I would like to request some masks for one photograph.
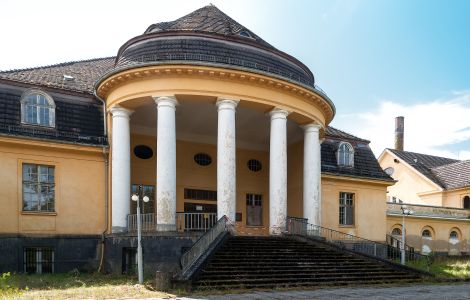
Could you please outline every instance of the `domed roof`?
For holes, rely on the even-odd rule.
[[[292,82],[316,91],[314,77],[311,71],[302,63],[290,55],[278,50],[254,33],[225,14],[213,5],[208,5],[174,21],[157,23],[148,27],[144,34],[133,38],[127,42],[119,49],[114,68],[102,77],[100,81],[123,70],[153,65],[176,64],[202,65],[226,68],[251,72],[269,76]]]
[[[229,36],[240,36],[249,38],[266,47],[275,48],[273,47],[251,31],[234,20],[220,10],[212,4],[201,8],[193,12],[174,21],[166,22],[162,22],[150,25],[144,33],[147,34],[157,32],[182,31],[203,32]]]

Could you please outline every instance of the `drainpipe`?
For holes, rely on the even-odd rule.
[[[105,212],[104,217],[105,215],[104,229],[101,235],[101,254],[100,263],[98,268],[98,272],[101,272],[103,267],[105,248],[105,235],[107,231],[108,227],[109,217],[108,210],[109,212],[108,201],[108,194],[109,192],[108,185],[109,157],[103,145],[103,155],[105,163],[104,174],[105,179],[104,181],[105,193],[104,200],[105,208]],[[106,104],[105,100],[98,96],[95,89],[94,91],[94,95],[98,100],[102,102],[103,108],[103,131],[104,137],[107,137],[107,115]]]

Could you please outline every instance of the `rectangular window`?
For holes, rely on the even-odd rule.
[[[54,273],[54,248],[34,247],[29,247],[24,249],[24,272],[27,273],[33,274]]]
[[[209,190],[193,189],[189,189],[185,188],[184,191],[184,198],[188,200],[204,200],[217,201],[217,193],[218,192]]]
[[[54,166],[39,165],[33,164],[23,164],[23,211],[30,211],[51,212],[55,212],[55,189]]]
[[[354,194],[352,193],[340,192],[339,201],[339,224],[342,225],[354,225]]]
[[[262,224],[262,195],[260,194],[253,194],[249,193],[247,194],[246,195],[246,204],[247,214],[246,225],[251,226],[261,226]]]

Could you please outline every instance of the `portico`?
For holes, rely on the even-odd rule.
[[[113,232],[127,231],[127,215],[136,213],[131,211],[129,198],[131,185],[143,182],[149,185],[148,178],[152,178],[156,190],[155,198],[156,231],[177,231],[177,211],[185,210],[186,203],[207,204],[216,205],[217,219],[225,215],[231,220],[247,225],[248,212],[245,206],[252,204],[244,201],[248,194],[260,195],[262,199],[261,210],[266,211],[268,219],[259,226],[268,229],[270,234],[279,234],[285,230],[288,207],[288,144],[304,143],[304,168],[302,208],[304,217],[315,223],[320,219],[320,134],[321,125],[312,123],[301,125],[292,120],[288,119],[291,112],[283,108],[264,105],[254,105],[247,100],[224,97],[209,97],[185,95],[181,96],[168,95],[151,97],[153,101],[141,101],[136,105],[127,105],[133,109],[117,105],[108,110],[112,117],[111,127],[113,132],[111,153],[112,159],[112,226]],[[194,147],[194,154],[216,152],[212,159],[215,170],[210,166],[206,167],[198,165],[181,156],[194,156],[180,153]],[[215,190],[217,194],[216,201],[187,201],[185,192],[189,188],[200,190]],[[132,152],[136,144],[145,144],[156,150],[155,160],[141,161]],[[247,171],[246,158],[255,158],[262,162],[263,173]],[[194,165],[195,170],[193,174],[200,177],[202,181],[191,177],[191,169],[187,167],[188,163]],[[177,126],[183,122],[193,124],[200,127],[192,130],[183,125]],[[252,182],[246,182],[247,176],[258,177]],[[216,175],[211,178],[210,173],[215,171]],[[145,139],[137,141],[130,143],[134,139]],[[148,117],[154,114],[154,118]]]

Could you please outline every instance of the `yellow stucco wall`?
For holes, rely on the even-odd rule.
[[[347,180],[341,177],[329,176],[322,176],[322,226],[364,238],[377,241],[384,241],[386,230],[386,184],[375,184],[368,182],[362,182],[355,180]],[[339,196],[340,192],[345,192],[354,193],[354,199],[355,221],[353,226],[345,226],[339,225]]]
[[[184,212],[184,202],[191,203],[216,204],[216,201],[192,200],[184,199],[184,188],[191,188],[217,191],[217,149],[216,145],[177,140],[176,147],[177,156],[176,181],[177,189],[176,193],[177,201],[177,212]],[[246,194],[251,193],[263,195],[262,227],[268,228],[269,224],[269,153],[265,151],[257,151],[241,149],[237,149],[236,155],[237,159],[237,202],[236,209],[237,213],[242,213],[242,220],[239,225],[246,225]],[[156,160],[155,156],[147,160],[143,160],[132,155],[131,164],[131,180],[133,184],[141,184],[156,185]],[[132,149],[137,145],[143,144],[151,147],[156,153],[156,137],[150,136],[131,134],[131,145]],[[208,166],[199,166],[194,160],[194,155],[198,153],[206,153],[210,155],[212,159],[212,163]],[[262,170],[258,172],[253,172],[248,169],[247,161],[251,159],[256,159],[262,162]]]
[[[77,234],[101,234],[105,229],[105,166],[103,153],[101,148],[70,145],[64,145],[48,142],[43,142],[1,137],[0,142],[0,154],[2,167],[0,169],[0,217],[1,222],[0,233]],[[22,163],[51,165],[55,167],[55,213],[42,213],[22,212]]]
[[[436,219],[412,217],[406,217],[405,221],[406,233],[406,243],[420,252],[430,250],[433,252],[448,252],[452,255],[458,255],[463,253],[468,254],[470,251],[470,221]],[[387,233],[391,234],[393,228],[402,228],[402,218],[397,216],[387,216]],[[450,233],[453,229],[459,233],[459,237],[458,241],[451,241],[449,238]],[[432,234],[432,239],[422,238],[421,236],[423,229],[429,229]]]
[[[470,188],[468,187],[464,189],[462,189],[446,191],[444,195],[443,206],[450,207],[464,208],[463,207],[463,198],[466,196],[470,196]]]
[[[401,160],[398,164],[394,162],[395,157],[386,150],[379,159],[379,163],[383,170],[390,167],[394,168],[394,172],[392,176],[397,182],[388,188],[388,196],[394,196],[406,203],[440,206],[442,205],[442,194],[434,194],[421,197],[417,193],[426,193],[439,191],[438,187],[423,176],[419,174],[413,169]]]

